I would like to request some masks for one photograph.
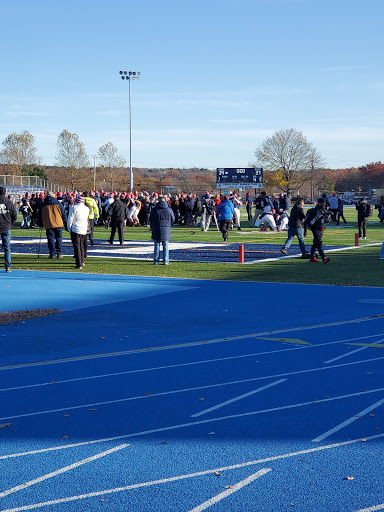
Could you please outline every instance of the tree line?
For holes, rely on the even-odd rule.
[[[291,196],[306,190],[306,195],[314,195],[325,192],[366,191],[373,188],[384,188],[384,165],[380,162],[370,163],[362,167],[353,167],[349,169],[329,169],[318,149],[299,131],[291,128],[276,131],[273,135],[264,139],[255,151],[255,161],[248,165],[264,168],[264,186],[269,193],[278,190]],[[20,133],[10,133],[2,143],[3,148],[0,152],[0,173],[19,175],[34,175],[72,189],[84,189],[127,190],[129,186],[129,171],[126,166],[126,161],[112,142],[108,142],[100,147],[92,162],[78,135],[65,129],[59,134],[56,144],[55,166],[44,166],[35,144],[35,137],[26,130]],[[189,169],[151,169],[133,168],[135,188],[151,190],[165,190],[173,187],[177,190],[190,191],[216,188],[216,174],[214,170],[193,168]]]

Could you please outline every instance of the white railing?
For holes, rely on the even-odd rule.
[[[12,193],[35,192],[40,192],[46,190],[51,190],[55,192],[65,192],[69,190],[68,188],[60,185],[54,184],[37,176],[4,175],[0,175],[0,186],[6,187],[8,193]]]

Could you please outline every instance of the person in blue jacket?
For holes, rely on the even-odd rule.
[[[217,207],[216,211],[220,216],[220,223],[219,225],[224,241],[227,241],[228,237],[228,232],[232,226],[233,218],[234,206],[233,202],[229,200],[229,196],[224,194],[223,200]]]
[[[160,244],[162,244],[163,250],[163,261],[164,265],[169,265],[169,248],[168,244],[171,237],[171,227],[175,220],[175,216],[169,204],[165,201],[163,197],[159,196],[158,202],[151,211],[149,219],[150,226],[152,233],[152,239],[154,242],[154,264],[158,265],[160,261]]]

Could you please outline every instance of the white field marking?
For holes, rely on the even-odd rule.
[[[265,390],[276,385],[286,381],[288,379],[282,379],[275,382],[268,384],[267,385],[252,391],[229,400],[212,407],[199,412],[199,413],[194,414],[190,416],[192,417],[197,417],[207,413],[225,406],[229,404],[243,399],[254,394]]]
[[[366,244],[359,246],[350,246],[331,249],[326,249],[325,251],[326,253],[337,252],[345,251],[353,249],[354,250],[364,247],[377,246],[381,246],[383,242],[380,242],[376,243]],[[295,258],[301,258],[301,253],[287,256],[282,256],[274,258],[270,258],[260,259],[244,262],[247,264],[252,264],[266,262],[277,261],[282,259]]]
[[[162,392],[151,394],[150,397],[141,395],[133,397],[128,397],[120,399],[93,403],[73,406],[69,406],[62,408],[40,411],[18,415],[8,416],[0,418],[0,421],[32,416],[40,415],[72,410],[103,405],[107,405],[135,400],[152,398],[155,397],[206,389],[210,389],[216,387],[224,386],[269,379],[273,378],[290,376],[326,370],[370,362],[384,359],[384,356],[382,357],[342,364],[304,370],[300,370],[295,372],[289,372],[282,374],[277,374],[254,378],[202,386]],[[382,390],[381,389],[375,390],[376,391]]]
[[[9,489],[2,492],[0,492],[0,499],[11,494],[17,492],[26,488],[44,481],[88,463],[106,456],[129,446],[129,444],[123,444],[108,450],[87,458],[52,472]]]
[[[383,400],[378,401],[364,410],[358,412],[358,414],[346,420],[340,424],[329,430],[323,434],[312,440],[312,442],[319,442],[345,427],[364,416],[384,403],[384,398]]]
[[[384,503],[378,505],[366,508],[355,511],[356,512],[374,512],[379,510],[383,510],[384,508]]]
[[[326,450],[342,447],[361,442],[361,438],[350,440],[329,445],[318,446],[313,448],[296,452],[292,452],[257,460],[249,461],[224,467],[220,467],[194,473],[181,475],[164,479],[145,482],[122,487],[95,492],[76,496],[72,496],[56,500],[38,503],[10,509],[3,510],[2,512],[21,512],[25,510],[30,510],[56,504],[75,501],[78,500],[108,494],[155,485],[191,478],[203,476],[218,472],[233,470],[274,461]],[[384,434],[371,436],[366,438],[367,442],[384,436]]]
[[[126,351],[97,354],[92,355],[61,359],[56,360],[17,364],[15,365],[1,366],[0,370],[9,370],[55,364],[59,364],[94,359],[111,357],[164,350],[168,350],[177,349],[230,341],[234,341],[258,337],[267,335],[307,330],[313,330],[319,328],[323,328],[353,323],[376,320],[384,317],[384,314],[371,317],[365,317],[358,319],[308,326],[277,330],[238,336],[228,337],[189,343],[156,347],[150,347]],[[264,352],[260,354],[279,352],[285,350],[295,350],[303,348],[310,348],[362,339],[370,338],[383,335],[383,333],[374,335],[366,336],[321,344],[302,347],[296,347],[289,349],[282,349],[272,352]]]
[[[361,392],[343,395],[326,399],[322,399],[272,408],[268,409],[254,411],[238,414],[230,415],[192,422],[165,427],[116,436],[110,438],[100,439],[92,442],[78,443],[75,445],[70,445],[67,447],[80,446],[83,444],[92,444],[98,442],[102,442],[125,439],[133,437],[137,437],[150,434],[162,432],[166,432],[199,425],[204,424],[251,416],[273,412],[287,410],[306,406],[316,404],[349,398],[357,396],[361,396]],[[35,453],[41,453],[66,448],[67,446],[56,447],[28,452],[0,456],[0,460]],[[364,395],[384,391],[384,388],[380,388],[364,392]]]
[[[324,362],[324,364],[332,363],[333,362],[338,360],[349,356],[352,354],[354,354],[359,352],[367,348],[369,348],[365,346],[352,351],[350,351],[342,355]],[[384,338],[375,342],[375,344],[380,344],[380,343],[384,342]]]
[[[345,343],[347,342],[382,336],[382,333],[378,334],[330,342],[314,345],[302,347],[293,347],[265,352],[261,352],[228,357],[211,359],[171,365],[167,365],[156,367],[151,367],[142,369],[130,370],[105,374],[83,377],[52,382],[53,381],[41,383],[0,389],[0,392],[11,391],[51,385],[55,385],[75,382],[79,381],[97,379],[137,373],[148,372],[194,365],[205,364],[224,361],[266,355],[295,350],[301,350],[307,348],[315,348],[335,344]],[[369,362],[376,359],[370,359]]]
[[[188,512],[200,512],[208,508],[234,493],[241,489],[243,487],[249,484],[255,480],[268,473],[271,471],[271,468],[265,468],[251,475],[245,479],[230,487],[233,487],[226,490],[212,498],[192,509]]]

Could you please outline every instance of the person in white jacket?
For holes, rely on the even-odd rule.
[[[79,194],[76,198],[74,205],[70,207],[67,224],[67,228],[71,235],[71,239],[73,246],[76,265],[76,269],[82,269],[85,262],[85,258],[87,257],[87,240],[89,209],[85,204],[85,200],[84,196]]]

